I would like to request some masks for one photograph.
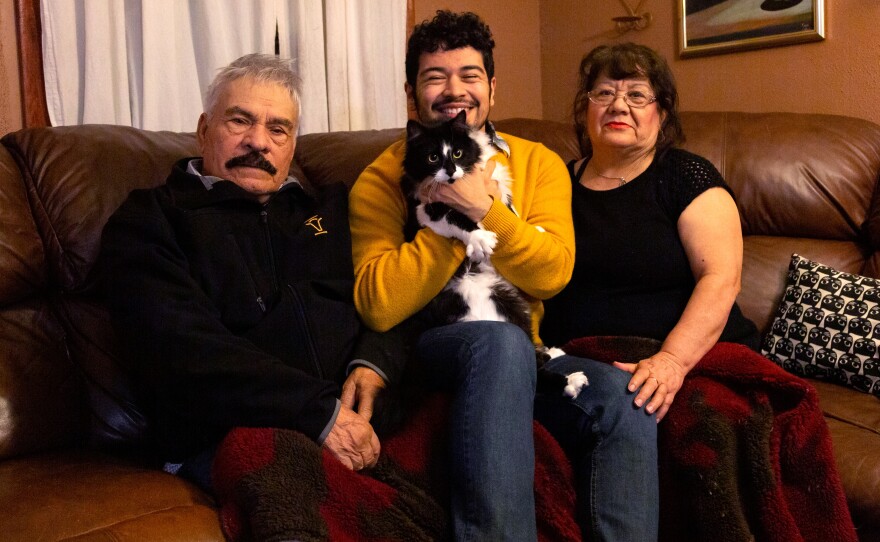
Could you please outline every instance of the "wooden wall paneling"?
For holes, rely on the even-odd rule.
[[[47,110],[42,57],[40,7],[40,0],[15,0],[16,18],[16,28],[19,46],[19,57],[22,103],[22,121],[25,128],[50,126],[50,121]]]

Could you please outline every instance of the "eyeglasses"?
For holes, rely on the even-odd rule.
[[[587,93],[590,101],[598,105],[607,106],[614,102],[621,94],[626,104],[634,108],[642,108],[655,101],[656,97],[652,94],[637,90],[630,90],[624,93],[616,93],[609,89],[597,89]]]

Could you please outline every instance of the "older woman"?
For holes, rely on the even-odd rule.
[[[730,191],[716,168],[706,159],[675,147],[683,139],[674,80],[666,62],[650,48],[629,43],[598,47],[584,57],[580,66],[580,83],[574,104],[574,121],[585,158],[568,164],[573,183],[573,210],[577,248],[573,278],[566,289],[545,305],[546,313],[540,336],[550,344],[563,344],[573,338],[595,335],[622,335],[650,337],[663,341],[659,352],[635,364],[614,364],[632,375],[627,384],[637,406],[663,419],[686,375],[718,340],[740,342],[757,349],[756,327],[742,315],[734,301],[740,287],[743,242],[738,212]]]

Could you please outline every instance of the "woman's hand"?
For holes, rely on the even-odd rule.
[[[675,356],[667,352],[661,351],[656,354],[635,364],[629,363],[614,362],[614,366],[633,374],[627,388],[632,392],[638,391],[634,402],[639,408],[647,403],[646,411],[653,414],[656,410],[657,422],[661,421],[665,415],[682,385],[684,377],[687,372],[681,362],[677,360]]]

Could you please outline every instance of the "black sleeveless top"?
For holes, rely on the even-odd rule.
[[[698,195],[715,186],[730,191],[717,169],[706,159],[680,149],[671,149],[655,159],[645,172],[619,188],[605,191],[590,190],[579,183],[586,161],[576,173],[573,162],[568,164],[573,183],[572,209],[576,240],[576,258],[572,280],[560,294],[544,302],[545,314],[540,333],[545,344],[560,346],[577,337],[604,335],[651,337],[662,341],[678,322],[696,284],[676,226],[680,214]],[[746,344],[754,349],[758,349],[757,329],[734,304],[720,340]]]

